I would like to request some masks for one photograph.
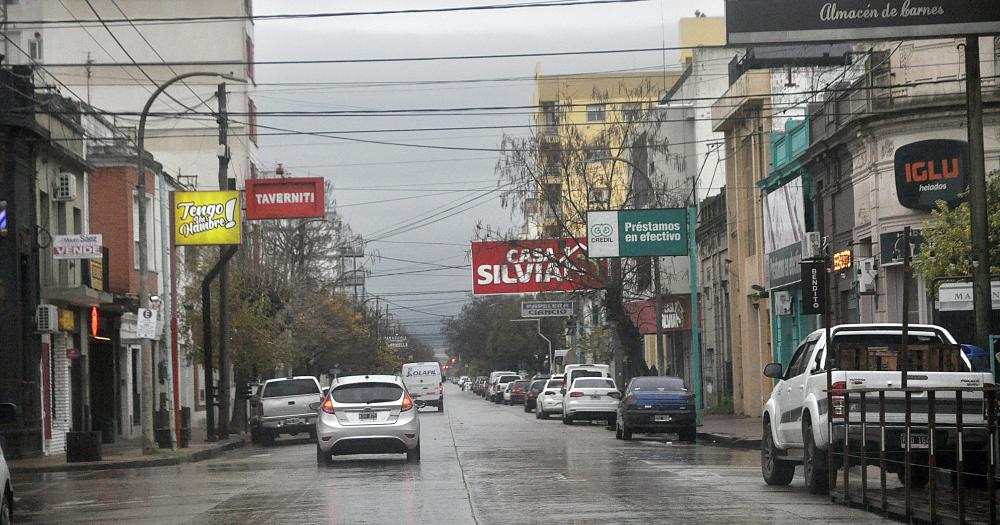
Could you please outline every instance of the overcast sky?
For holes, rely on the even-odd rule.
[[[471,271],[466,268],[394,275],[432,267],[391,258],[449,266],[469,265],[467,253],[478,222],[505,229],[519,221],[502,208],[494,190],[496,153],[366,144],[311,136],[264,136],[259,143],[263,170],[282,162],[293,176],[324,176],[334,182],[338,212],[354,231],[371,240],[369,254],[382,257],[367,263],[372,273],[367,285],[370,294],[471,290]],[[677,21],[699,9],[711,16],[723,15],[722,0],[652,0],[638,3],[430,14],[408,14],[257,22],[254,57],[259,61],[499,54],[633,48],[677,46]],[[532,104],[534,64],[540,61],[543,73],[578,73],[661,67],[665,62],[659,52],[569,57],[487,59],[431,62],[257,66],[258,111],[384,109]],[[523,113],[510,115],[319,117],[260,117],[261,124],[311,131],[346,131],[459,126],[516,126],[530,123],[532,116]],[[439,346],[438,322],[460,310],[464,294],[432,294],[389,297],[391,312],[432,345]],[[395,1],[256,1],[255,14],[426,8],[509,3],[513,0]],[[526,127],[488,130],[356,133],[342,135],[364,139],[447,147],[496,148],[503,133],[527,135]],[[434,213],[442,214],[434,223],[399,234],[399,226]],[[417,81],[516,78],[512,81],[441,84],[412,84]],[[677,52],[666,53],[667,68],[677,68]],[[390,86],[350,85],[359,82],[393,82]],[[289,86],[267,83],[329,83]]]

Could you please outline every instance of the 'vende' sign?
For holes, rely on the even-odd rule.
[[[473,292],[478,295],[531,293],[551,291],[567,291],[603,288],[599,276],[603,274],[603,267],[587,258],[587,247],[585,239],[558,239],[472,242]]]
[[[77,235],[55,235],[52,239],[52,248],[53,258],[58,260],[73,259],[90,259],[94,258],[98,259],[103,258],[103,239],[101,234],[79,234]]]
[[[246,218],[250,220],[325,217],[324,178],[282,178],[280,179],[250,179],[246,181]]]

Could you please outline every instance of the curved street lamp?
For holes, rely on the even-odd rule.
[[[230,74],[214,72],[190,72],[175,76],[162,84],[150,95],[141,113],[137,135],[137,169],[138,179],[136,185],[138,222],[139,294],[139,308],[147,308],[149,304],[148,289],[147,232],[146,228],[145,203],[146,184],[145,179],[144,137],[146,120],[151,107],[156,98],[174,83],[192,77],[217,77],[243,83],[247,82]],[[143,337],[140,341],[141,353],[141,424],[143,453],[152,453],[155,447],[153,431],[153,412],[154,408],[152,388],[153,384],[152,372],[153,360],[150,340]]]

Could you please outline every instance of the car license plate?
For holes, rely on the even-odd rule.
[[[603,396],[599,394],[594,394],[590,396],[593,399],[598,400],[602,398]]]
[[[654,415],[654,421],[657,422],[667,422],[671,421],[672,418],[668,415]]]
[[[927,434],[920,434],[910,433],[910,449],[929,449],[929,438]],[[903,446],[905,449],[905,438],[906,440],[905,434],[901,437],[901,441],[904,441]]]
[[[284,420],[283,424],[286,426],[297,425],[304,424],[304,420],[299,418],[292,418]]]
[[[359,414],[359,420],[363,421],[367,421],[376,420],[378,416],[377,417],[377,413],[373,412],[363,412]]]

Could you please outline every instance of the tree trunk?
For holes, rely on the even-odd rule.
[[[624,356],[623,377],[623,386],[633,377],[649,374],[643,351],[642,337],[625,308],[622,288],[617,279],[611,279],[605,289],[605,307],[607,314],[607,318],[621,345]]]
[[[250,377],[246,369],[241,366],[237,366],[234,371],[234,384],[237,391],[236,400],[232,409],[232,416],[229,425],[229,431],[233,433],[243,433],[247,427],[248,421],[248,415],[246,411],[247,403],[243,396],[238,393],[245,389],[249,381]]]

